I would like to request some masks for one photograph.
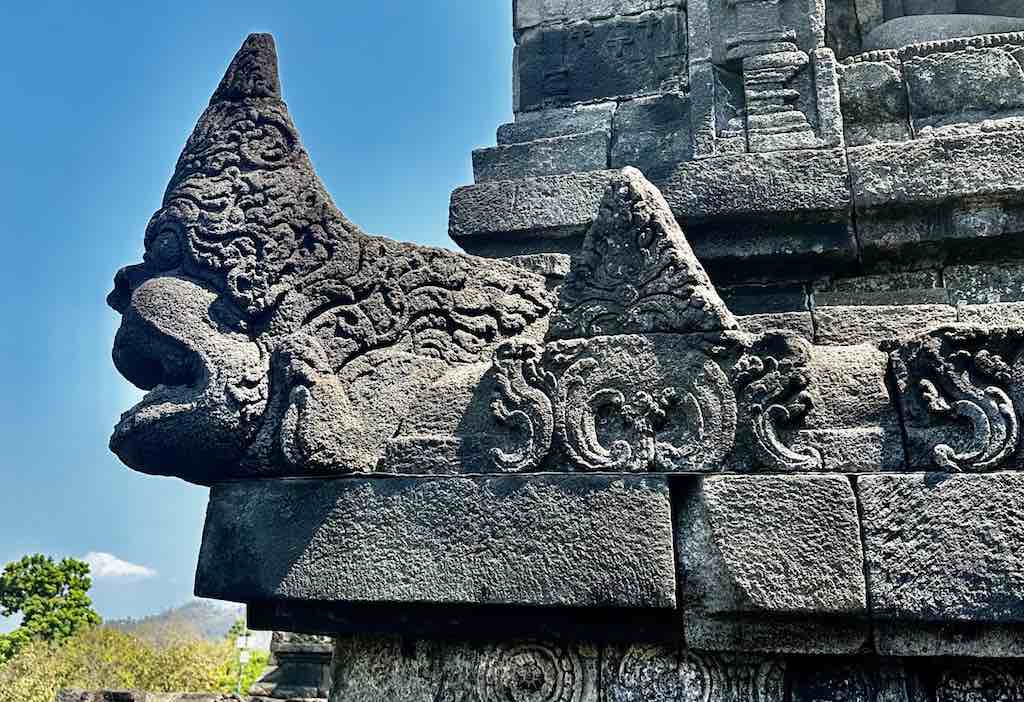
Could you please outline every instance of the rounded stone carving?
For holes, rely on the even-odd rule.
[[[1020,692],[1010,676],[986,664],[974,663],[960,666],[943,674],[936,690],[936,702],[1017,702],[1020,698]]]
[[[608,702],[639,702],[649,700],[658,700],[686,702],[708,702],[711,696],[712,684],[712,675],[705,661],[692,654],[681,655],[658,646],[640,645],[631,647],[620,661],[616,678],[608,691]]]
[[[480,702],[581,702],[582,698],[584,673],[583,664],[578,654],[571,649],[530,642],[516,645],[502,646],[485,653],[480,665],[478,685]]]

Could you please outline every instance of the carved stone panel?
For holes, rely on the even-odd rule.
[[[686,14],[684,10],[667,9],[609,19],[540,26],[523,32],[516,53],[516,78],[518,85],[518,112],[549,106],[614,97],[666,92],[672,90],[685,90],[687,82],[687,57]]]
[[[932,332],[897,347],[891,354],[893,372],[906,431],[909,460],[912,467],[959,472],[984,472],[1019,467],[1021,394],[1024,371],[1024,331],[1017,329],[990,329],[979,327],[953,327]]]

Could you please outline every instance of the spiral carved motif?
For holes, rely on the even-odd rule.
[[[516,645],[501,646],[485,654],[479,669],[478,687],[480,702],[583,702],[584,666],[579,654],[569,648],[535,643],[525,643]]]
[[[617,677],[609,691],[608,702],[638,702],[648,700],[667,700],[685,702],[709,702],[712,689],[712,674],[703,660],[692,654],[678,655],[659,646],[633,646],[626,653],[619,664]]]

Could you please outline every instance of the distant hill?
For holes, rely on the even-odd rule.
[[[108,626],[133,634],[148,640],[158,641],[184,636],[192,636],[209,640],[222,640],[235,622],[244,616],[244,607],[241,605],[197,599],[158,614],[138,619],[131,618],[107,621]]]

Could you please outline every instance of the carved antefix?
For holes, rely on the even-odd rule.
[[[894,377],[906,429],[909,460],[912,467],[957,472],[980,472],[1019,467],[1020,423],[1024,369],[1024,330],[965,327],[949,327],[930,332],[893,350],[891,354]]]
[[[703,472],[731,467],[780,471],[821,469],[821,455],[811,447],[787,447],[779,430],[796,426],[811,407],[808,372],[809,346],[801,340],[776,333],[757,338],[735,331],[736,323],[715,291],[660,194],[635,169],[627,169],[611,181],[581,254],[565,282],[551,325],[547,344],[511,342],[499,349],[494,364],[497,391],[492,411],[520,440],[492,450],[491,457],[498,470],[540,470]]]
[[[760,339],[742,334],[695,257],[663,197],[634,169],[612,176],[598,216],[556,302],[541,277],[505,262],[368,237],[338,212],[315,174],[280,95],[273,44],[267,35],[247,39],[186,146],[161,207],[148,226],[144,263],[120,271],[109,303],[123,315],[113,359],[125,376],[150,393],[119,422],[110,445],[131,468],[206,483],[245,477],[302,476],[381,471],[392,473],[502,473],[540,470],[593,471],[709,471],[735,465],[743,469],[808,470],[821,466],[815,450],[788,447],[781,437],[809,410],[806,345],[777,335]]]

